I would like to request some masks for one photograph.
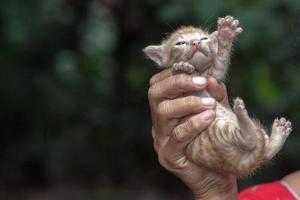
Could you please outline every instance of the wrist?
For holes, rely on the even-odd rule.
[[[237,200],[238,198],[237,190],[233,191],[223,192],[211,192],[207,194],[202,195],[194,194],[194,199],[197,200]]]
[[[194,197],[195,200],[236,200],[238,199],[238,195],[236,177],[232,176],[225,181],[217,182],[213,183],[213,182],[200,186],[196,189],[192,190]]]

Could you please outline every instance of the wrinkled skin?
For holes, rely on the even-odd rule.
[[[224,84],[219,84],[215,79],[210,77],[206,79],[205,78],[193,77],[187,74],[182,74],[172,75],[171,69],[167,69],[151,77],[148,95],[153,125],[152,130],[152,134],[154,142],[154,147],[158,155],[159,162],[162,166],[182,180],[192,191],[196,199],[228,199],[232,200],[237,199],[237,194],[236,177],[232,175],[223,176],[207,170],[201,166],[197,166],[188,159],[185,154],[185,149],[188,144],[208,126],[214,120],[215,116],[214,108],[217,100],[218,101],[228,106],[228,102],[226,90]],[[201,98],[193,96],[187,96],[184,94],[200,91],[206,89],[213,98]],[[186,120],[182,121],[183,117]]]

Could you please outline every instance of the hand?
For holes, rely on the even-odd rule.
[[[188,144],[208,126],[214,120],[215,116],[214,108],[217,100],[229,106],[225,85],[219,83],[213,78],[193,77],[184,73],[173,75],[169,68],[157,74],[151,78],[149,92],[148,94],[153,126],[152,129],[152,134],[154,141],[154,147],[158,155],[159,161],[162,166],[177,176],[191,189],[194,194],[196,199],[228,199],[232,200],[237,198],[236,185],[236,178],[231,175],[223,176],[207,170],[192,163],[185,155],[185,149]],[[203,90],[205,89],[215,98],[203,98],[185,95],[190,93]],[[183,117],[187,119],[182,121]]]

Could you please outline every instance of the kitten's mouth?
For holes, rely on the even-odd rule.
[[[195,54],[200,53],[207,57],[208,57],[208,52],[204,51],[206,50],[201,49],[197,48],[199,49],[195,49],[192,53],[189,59],[192,59],[193,58]]]
[[[197,52],[201,52],[203,55],[208,56],[208,52],[203,49],[197,49],[196,53]]]

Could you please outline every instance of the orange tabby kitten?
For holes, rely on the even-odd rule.
[[[276,119],[272,126],[272,131],[269,137],[259,122],[254,120],[249,117],[242,99],[238,98],[234,100],[233,110],[217,103],[216,108],[216,118],[205,131],[195,138],[193,142],[189,144],[186,150],[186,155],[194,162],[220,173],[232,173],[240,177],[244,177],[249,175],[265,161],[272,159],[282,147],[291,130],[291,123],[284,118]],[[193,27],[184,27],[174,32],[160,45],[150,45],[143,50],[147,56],[160,66],[166,68],[172,68],[174,73],[186,72],[196,76],[213,76],[219,81],[223,81],[229,65],[230,55],[233,40],[243,30],[239,25],[239,21],[228,15],[227,17],[218,19],[218,30],[210,34],[202,29]],[[210,95],[205,91],[195,95],[203,97]]]

